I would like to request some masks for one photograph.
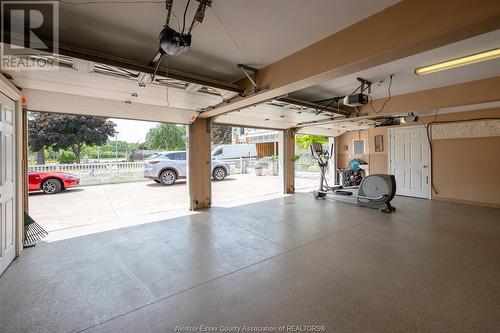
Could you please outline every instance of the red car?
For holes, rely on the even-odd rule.
[[[54,194],[66,189],[72,187],[78,186],[80,181],[79,177],[73,174],[62,172],[28,172],[29,184],[29,191],[42,191],[47,194]]]

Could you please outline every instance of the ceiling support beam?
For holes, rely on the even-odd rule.
[[[438,109],[493,102],[500,101],[500,76],[496,77],[436,88],[400,95],[393,96],[381,112],[375,113],[370,106],[364,106],[359,112],[366,114],[370,117],[378,116],[401,115],[413,112],[417,114],[424,112],[428,113]],[[373,108],[377,111],[381,109],[386,98],[373,100]]]
[[[301,100],[296,98],[288,97],[285,97],[277,99],[280,101],[295,105],[314,109],[322,112],[330,113],[336,115],[340,115],[349,116],[353,114],[353,112],[349,110],[344,106],[338,108],[332,107],[325,105],[307,101]]]
[[[414,113],[418,115],[422,113],[427,114],[434,112],[442,108],[446,108],[495,102],[500,101],[500,77],[496,77],[487,79],[474,81],[448,86],[410,93],[401,95],[393,96],[381,112],[376,113],[368,106],[364,106],[360,111],[364,116],[347,118],[343,117],[300,123],[296,125],[299,128],[303,128],[315,126],[339,123],[352,120],[375,119],[381,119],[389,117],[407,115],[405,114]],[[380,110],[387,98],[373,100],[373,107],[376,111]]]
[[[90,50],[85,50],[66,44],[59,44],[58,46],[60,55],[62,55],[88,61],[107,65],[140,72],[142,73],[153,74],[155,73],[155,68],[153,65],[149,65],[134,61]],[[162,76],[178,80],[224,90],[235,92],[242,94],[244,93],[244,89],[238,85],[208,78],[171,69],[165,70],[165,68],[158,68],[156,75]],[[7,36],[9,31],[4,30],[2,35]],[[42,40],[46,45],[51,43],[48,41]]]
[[[80,49],[66,45],[59,45],[59,51],[61,55],[63,55],[94,62],[150,74],[154,74],[155,70],[154,66],[147,65],[134,61],[86,50]],[[170,69],[167,71],[161,65],[156,74],[157,75],[192,83],[235,92],[242,94],[244,89],[235,84],[220,81],[192,74],[182,72]]]
[[[500,2],[495,0],[462,1],[450,0],[404,0],[396,4],[278,61],[257,71],[256,85],[268,87],[265,91],[202,113],[200,117],[210,117],[260,103],[308,87],[373,67],[423,52],[455,42],[500,29]],[[246,86],[246,90],[250,91],[253,87],[244,79],[239,83]]]

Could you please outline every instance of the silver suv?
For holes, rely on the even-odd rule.
[[[185,179],[187,175],[186,156],[186,151],[169,151],[167,152],[156,153],[145,161],[144,168],[144,177],[147,178],[152,179],[156,182],[168,186],[174,184],[177,179]],[[229,165],[213,160],[212,163],[212,178],[216,181],[222,181],[229,173]]]

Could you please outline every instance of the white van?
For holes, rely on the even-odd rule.
[[[256,144],[224,144],[215,147],[211,153],[212,159],[220,160],[223,159],[237,159],[241,157],[256,157],[257,155]]]

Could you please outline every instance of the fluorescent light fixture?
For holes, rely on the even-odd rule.
[[[423,75],[458,67],[475,63],[483,61],[490,60],[500,57],[500,48],[490,50],[475,54],[466,56],[459,58],[435,64],[429,66],[421,67],[415,69],[415,75]]]

